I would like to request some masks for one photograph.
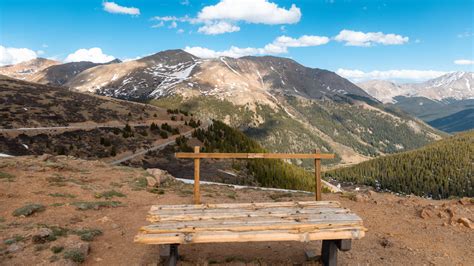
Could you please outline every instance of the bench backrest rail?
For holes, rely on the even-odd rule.
[[[200,159],[314,159],[315,169],[315,197],[316,201],[322,200],[321,191],[321,159],[331,159],[336,156],[333,154],[327,154],[315,152],[316,153],[300,153],[296,154],[288,153],[200,153],[200,146],[194,146],[194,153],[184,153],[180,152],[175,154],[176,158],[181,159],[194,159],[194,204],[200,204],[200,187],[199,183],[200,179]]]

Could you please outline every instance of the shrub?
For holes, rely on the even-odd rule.
[[[37,212],[41,212],[45,210],[45,206],[41,204],[29,204],[22,207],[15,210],[14,209],[13,216],[29,216]]]
[[[59,197],[70,198],[74,198],[77,196],[67,193],[51,193],[47,195],[50,195],[48,196],[55,197]]]
[[[122,206],[122,203],[118,201],[101,201],[97,202],[74,202],[70,204],[74,206],[79,210],[98,210],[101,208],[117,207]]]
[[[51,251],[56,254],[61,252],[65,249],[64,248],[63,246],[53,246],[52,248],[51,246]]]
[[[80,251],[82,250],[76,249],[72,249],[67,251],[64,253],[64,258],[67,259],[72,260],[70,261],[81,263],[85,261],[85,255]]]
[[[2,172],[0,172],[0,179],[4,179],[8,181],[12,181],[15,177],[15,176],[8,173]]]
[[[102,235],[102,231],[99,229],[82,229],[78,230],[74,230],[72,233],[77,235],[80,236],[81,240],[86,241],[93,241],[96,236]]]
[[[126,195],[120,192],[114,190],[110,190],[100,193],[98,193],[94,196],[97,198],[101,198],[110,199],[114,197],[126,197]]]

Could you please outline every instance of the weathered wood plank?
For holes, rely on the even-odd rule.
[[[188,204],[182,205],[152,205],[150,211],[159,210],[166,210],[189,209],[226,209],[247,208],[251,209],[258,208],[263,208],[286,207],[295,207],[318,206],[323,206],[340,207],[340,203],[336,201],[304,201],[300,202],[276,202],[254,203],[235,203],[213,204],[206,204],[192,205]]]
[[[232,209],[224,209],[188,210],[161,210],[149,211],[149,214],[154,215],[160,216],[183,215],[192,215],[213,214],[226,213],[226,214],[246,212],[259,213],[289,212],[290,213],[318,213],[331,212],[336,211],[340,212],[344,211],[349,212],[351,211],[345,208],[335,207],[317,207],[295,208],[288,208],[282,207],[266,208],[244,209],[238,209],[240,208]]]
[[[305,242],[317,240],[334,239],[361,239],[365,234],[363,226],[359,228],[349,227],[351,228],[333,230],[329,229],[322,229],[317,231],[300,233],[281,230],[262,231],[240,232],[218,231],[208,232],[186,233],[156,234],[140,234],[135,237],[134,241],[139,243],[150,244],[170,244],[213,243],[236,242],[285,241],[296,241]]]
[[[242,218],[263,217],[288,217],[293,218],[306,219],[313,215],[322,214],[326,214],[339,213],[346,214],[350,212],[344,209],[330,208],[325,209],[309,210],[292,211],[286,210],[282,210],[270,212],[260,211],[245,211],[234,213],[209,213],[205,212],[200,214],[186,214],[164,215],[159,215],[150,214],[147,219],[154,222],[161,221],[182,221],[205,220],[234,219]]]
[[[247,225],[223,226],[225,225],[219,226],[197,227],[192,226],[182,227],[160,227],[146,226],[141,228],[140,231],[148,234],[169,233],[189,233],[211,231],[221,231],[240,232],[272,230],[285,230],[299,232],[306,232],[331,228],[331,229],[344,228],[357,228],[363,225],[357,221],[352,222],[344,221],[331,221],[331,223],[288,223],[272,224],[270,223],[257,225],[245,224]]]
[[[272,224],[287,224],[291,223],[298,224],[322,224],[341,223],[345,222],[362,224],[362,219],[353,213],[343,215],[337,214],[311,215],[306,219],[301,219],[297,217],[285,217],[281,218],[277,217],[260,217],[250,218],[248,217],[239,219],[217,220],[180,221],[163,221],[145,226],[152,228],[182,228],[189,227],[196,228],[217,227],[221,226],[226,227],[246,226]]]
[[[320,153],[316,154],[315,153],[311,154],[291,153],[245,153],[198,153],[200,154],[192,153],[186,153],[180,152],[175,154],[176,158],[181,158],[183,159],[188,158],[197,159],[195,158],[204,159],[232,159],[230,158],[239,159],[257,159],[261,158],[268,159],[331,159],[335,158],[335,154],[324,154]]]

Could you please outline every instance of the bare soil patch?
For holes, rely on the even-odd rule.
[[[54,264],[59,265],[70,264],[73,259],[86,265],[145,265],[157,263],[158,253],[157,247],[134,244],[133,239],[139,228],[148,223],[144,220],[151,204],[183,204],[192,202],[192,186],[172,180],[157,188],[147,188],[146,171],[122,166],[111,167],[101,162],[82,160],[64,156],[48,157],[27,157],[0,159],[0,265]],[[474,232],[459,220],[463,218],[472,223],[474,219],[473,199],[463,199],[436,201],[415,197],[403,197],[382,193],[365,192],[367,193],[324,194],[323,199],[340,201],[343,206],[349,208],[363,218],[368,231],[365,238],[354,242],[352,251],[339,253],[340,265],[368,264],[415,265],[431,264],[442,265],[470,265],[474,259]],[[181,258],[180,265],[268,265],[319,264],[305,261],[304,249],[312,249],[319,253],[321,243],[271,242],[267,243],[186,245],[180,246]],[[203,202],[214,203],[314,200],[312,194],[265,191],[253,189],[236,190],[230,187],[202,185]],[[30,204],[43,205],[28,215],[13,216],[14,211]],[[82,258],[77,254],[87,249],[88,254]]]

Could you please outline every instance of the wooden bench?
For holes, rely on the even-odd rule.
[[[155,205],[150,208],[148,219],[152,224],[142,227],[139,234],[135,238],[136,243],[164,245],[167,249],[168,263],[174,266],[178,259],[178,245],[183,244],[236,242],[298,241],[303,242],[322,240],[322,260],[324,265],[337,265],[337,249],[344,251],[351,249],[351,239],[359,239],[364,236],[366,229],[362,223],[362,219],[348,209],[341,207],[338,202],[330,201],[313,201],[309,202],[282,202],[260,203],[210,204],[186,205]]]

